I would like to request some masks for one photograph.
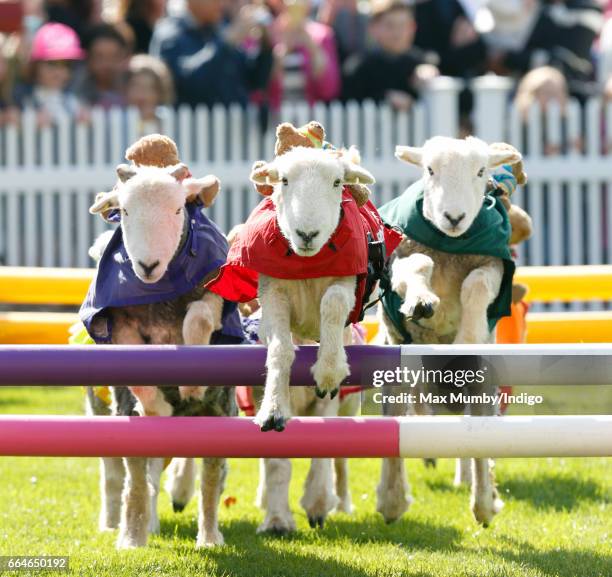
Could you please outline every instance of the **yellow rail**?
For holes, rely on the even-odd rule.
[[[59,268],[1,267],[0,267],[0,302],[15,304],[44,304],[67,305],[80,305],[83,300],[93,276],[93,269]]]
[[[583,266],[518,267],[515,281],[526,284],[530,289],[526,300],[541,302],[553,302],[558,301],[562,302],[608,300],[612,300],[612,265],[587,265]]]
[[[612,342],[612,310],[602,312],[573,312],[551,313],[528,313],[527,318],[527,343],[531,344],[580,343],[593,343]],[[364,323],[366,328],[368,341],[374,338],[378,331],[378,322],[374,320],[368,320]]]
[[[78,315],[71,313],[23,312],[0,313],[0,344],[19,344],[24,345],[47,344],[68,344],[69,327],[78,320]]]
[[[18,267],[0,267],[0,303],[80,305],[83,299],[94,272],[90,269],[36,268]],[[535,302],[612,300],[612,265],[589,265],[587,266],[540,267],[520,267],[517,271],[516,280],[529,286],[528,300]]]
[[[0,267],[0,303],[41,305],[48,304],[76,306],[81,303],[93,275],[92,269],[70,269],[7,267]],[[516,279],[528,285],[530,290],[528,297],[530,301],[550,302],[559,301],[564,302],[598,300],[612,300],[612,266],[570,266],[566,267],[523,267],[518,269]],[[601,312],[529,313],[528,318],[528,343],[612,342],[612,311]],[[59,344],[67,342],[69,326],[77,320],[77,315],[70,313],[22,312],[0,313],[0,344]],[[372,339],[378,330],[376,321],[367,321],[368,339]]]
[[[534,344],[552,343],[603,342],[612,342],[612,311],[599,312],[530,313],[529,312],[527,342]],[[78,320],[77,314],[70,313],[23,312],[0,313],[0,344],[66,344],[70,326]],[[374,320],[367,320],[365,324],[369,341],[378,333],[378,323]]]

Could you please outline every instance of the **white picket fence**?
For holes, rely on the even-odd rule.
[[[113,187],[116,164],[122,161],[126,147],[144,132],[135,110],[94,110],[90,124],[75,124],[69,117],[61,118],[55,126],[37,129],[34,111],[24,113],[21,126],[0,128],[0,264],[38,266],[92,266],[86,250],[106,225],[87,213],[95,193]],[[484,77],[474,83],[476,102],[474,114],[475,133],[489,141],[506,140],[524,150],[530,183],[515,199],[526,207],[534,219],[536,234],[519,252],[522,264],[589,264],[610,262],[612,255],[612,162],[612,107],[604,111],[598,99],[582,105],[572,101],[565,112],[551,106],[544,117],[535,107],[524,123],[508,100],[511,87],[502,79]],[[326,126],[329,140],[337,145],[356,144],[360,148],[364,165],[376,175],[375,202],[382,203],[397,195],[418,176],[418,172],[393,158],[395,144],[419,144],[433,134],[457,135],[459,128],[457,97],[461,84],[443,77],[433,84],[424,97],[409,113],[397,113],[385,106],[378,107],[371,103],[309,107],[305,104],[285,106],[279,119],[301,124],[315,118]],[[248,179],[252,161],[273,156],[274,130],[261,131],[257,109],[200,108],[165,111],[160,130],[177,140],[182,158],[197,177],[212,172],[222,180],[222,191],[210,214],[225,231],[244,220],[259,199]]]

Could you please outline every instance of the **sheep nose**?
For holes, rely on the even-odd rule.
[[[448,212],[444,212],[445,217],[450,223],[453,227],[457,227],[460,222],[465,218],[466,214],[465,212],[455,217],[451,216]]]
[[[160,264],[159,260],[156,261],[148,265],[142,262],[143,261],[138,261],[139,266],[142,268],[147,278],[150,277],[153,272],[158,266]]]
[[[311,244],[313,239],[318,236],[319,233],[318,229],[317,231],[312,231],[307,233],[298,229],[299,230],[296,230],[297,235],[303,240],[306,246],[310,245]]]

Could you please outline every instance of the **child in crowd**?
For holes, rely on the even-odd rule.
[[[106,109],[113,107],[125,105],[125,76],[130,50],[130,42],[118,28],[108,24],[101,24],[91,29],[86,36],[85,47],[87,51],[86,67],[79,76],[75,84],[76,93],[91,106],[100,106]]]
[[[550,106],[554,104],[559,107],[561,115],[565,117],[569,95],[568,84],[564,74],[552,66],[542,66],[529,71],[521,80],[518,85],[515,97],[515,104],[524,123],[528,123],[529,113],[533,106],[537,106],[541,113],[545,113]],[[556,155],[568,147],[580,150],[582,146],[581,141],[562,143],[564,142],[550,142],[545,139],[543,145],[544,155]],[[544,122],[548,121],[545,116]]]
[[[389,101],[396,109],[408,110],[413,99],[417,97],[420,84],[438,74],[434,59],[413,46],[416,24],[411,8],[407,3],[400,0],[375,0],[372,4],[370,32],[376,46],[363,54],[348,58],[344,66],[344,99],[361,101],[371,99],[377,102]]]
[[[12,102],[13,98],[15,71],[16,66],[15,57],[19,40],[16,36],[0,33],[0,126],[6,122],[9,118],[9,107]]]
[[[30,58],[30,68],[28,74],[30,83],[16,87],[15,102],[21,108],[32,106],[38,111],[38,124],[44,126],[56,121],[59,116],[66,113],[78,117],[85,114],[84,107],[70,88],[75,63],[80,61],[85,57],[77,35],[70,27],[58,23],[47,23],[38,30],[33,40]]]
[[[330,101],[339,95],[341,82],[337,51],[333,31],[330,27],[315,21],[310,17],[311,5],[309,0],[283,0],[277,4],[280,11],[273,25],[274,52],[276,59],[276,68],[271,87],[270,99],[274,108],[278,108],[281,101],[306,101],[312,104],[318,101]]]
[[[174,99],[174,90],[172,76],[164,62],[152,56],[144,54],[132,56],[128,68],[126,95],[127,105],[138,108],[141,118],[141,135],[160,132],[160,106],[172,106]]]

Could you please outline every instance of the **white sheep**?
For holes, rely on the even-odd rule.
[[[263,399],[256,420],[263,430],[283,430],[292,413],[289,389],[290,370],[295,357],[292,333],[299,339],[319,341],[317,360],[312,368],[317,394],[323,398],[328,392],[332,398],[338,393],[341,382],[350,374],[343,342],[345,325],[356,300],[357,275],[341,276],[320,276],[316,278],[287,279],[259,274],[259,298],[262,309],[261,338],[267,346],[267,373]],[[369,172],[345,158],[323,150],[297,147],[269,163],[257,166],[250,176],[255,184],[271,184],[274,188],[272,198],[280,231],[295,254],[304,257],[314,257],[328,244],[342,217],[343,184],[371,184],[376,181]]]
[[[347,513],[352,512],[352,504],[348,481],[348,466],[346,458],[337,458],[333,460],[333,471],[331,459],[311,459],[310,468],[304,484],[304,492],[300,502],[306,513],[311,527],[323,527],[327,515],[334,509]],[[295,530],[296,526],[289,502],[289,488],[291,480],[292,463],[288,458],[266,458],[260,460],[260,473],[256,501],[256,505],[266,512],[265,518],[258,528],[257,533],[287,534]],[[292,414],[302,416],[355,416],[360,408],[360,396],[356,394],[339,395],[334,398],[318,398],[311,387],[291,387],[290,393]],[[240,305],[241,314],[249,318],[247,332],[253,341],[258,341],[261,313],[259,303],[255,300]],[[364,337],[359,329],[352,325],[344,329],[344,345],[364,344]],[[259,386],[252,389],[253,398],[246,401],[244,408],[250,412],[253,403],[258,407],[261,403],[263,391]],[[230,247],[239,235],[244,225],[236,225],[227,236]],[[295,344],[306,345],[317,345],[315,341],[298,341],[294,338]]]
[[[469,137],[463,140],[435,136],[421,148],[398,146],[395,155],[403,161],[423,167],[423,178],[400,197],[379,210],[389,224],[397,224],[404,217],[402,205],[411,195],[416,198],[420,188],[422,196],[421,212],[425,225],[417,231],[408,217],[404,220],[406,236],[391,258],[392,288],[397,298],[395,302],[389,300],[380,308],[382,341],[388,343],[436,344],[440,343],[475,344],[492,342],[493,337],[488,320],[489,306],[506,294],[514,264],[494,253],[458,254],[432,248],[432,242],[422,240],[442,238],[448,246],[459,247],[471,235],[465,235],[484,208],[495,209],[497,203],[485,195],[489,170],[504,164],[514,164],[522,159],[515,149],[505,150],[491,147],[479,139]],[[399,518],[407,509],[411,501],[402,459],[389,459],[384,462],[378,492],[378,509],[388,522]],[[486,526],[503,505],[498,495],[488,459],[473,459],[473,473],[471,506],[475,519]],[[471,415],[491,415],[496,411],[491,405],[472,404]],[[510,226],[499,211],[499,234],[509,236]],[[395,415],[405,413],[408,406],[392,405],[384,409]],[[413,409],[420,413],[428,413],[428,407],[417,404]],[[496,385],[486,382],[481,387],[487,391]],[[507,239],[501,238],[501,244],[507,244]],[[399,322],[396,312],[401,313]]]
[[[118,344],[179,344],[202,345],[232,337],[232,342],[240,342],[242,333],[236,312],[234,319],[225,312],[222,298],[204,289],[204,283],[215,275],[227,252],[227,244],[221,232],[202,214],[202,206],[210,206],[219,189],[219,182],[213,175],[198,180],[189,177],[188,167],[180,164],[167,168],[120,165],[117,170],[119,181],[111,192],[99,195],[89,212],[106,215],[112,211],[121,211],[121,226],[102,252],[98,275],[81,310],[81,318],[95,342]],[[117,502],[123,484],[123,500],[119,525],[118,548],[131,548],[146,545],[148,531],[160,530],[156,512],[156,501],[161,471],[161,459],[125,458],[125,482],[122,463],[118,460],[106,460],[102,484],[106,508],[101,520],[109,528],[116,526]],[[122,415],[236,415],[233,388],[187,386],[183,387],[112,387],[112,413]],[[225,459],[204,459],[202,476],[197,546],[210,546],[224,543],[218,527],[217,508],[226,473]],[[177,473],[184,485],[176,490],[188,499],[194,475],[192,468],[185,474]],[[124,287],[131,283],[134,294],[123,296]],[[235,320],[236,335],[225,330]],[[165,295],[169,288],[176,291],[176,297]],[[173,278],[167,283],[166,272]]]

